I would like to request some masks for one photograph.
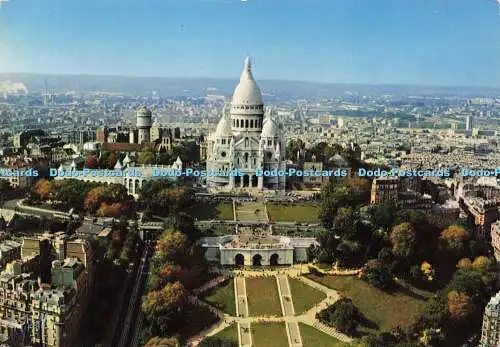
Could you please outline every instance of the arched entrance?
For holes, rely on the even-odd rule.
[[[262,256],[259,254],[257,254],[253,256],[253,266],[260,266],[262,265],[261,261],[262,263]]]
[[[270,260],[270,265],[272,266],[276,266],[280,264],[278,262],[279,258],[278,254],[275,253],[271,255]]]
[[[243,266],[244,264],[244,256],[241,254],[237,254],[235,257],[235,265],[238,266]]]
[[[243,187],[249,187],[249,184],[250,180],[249,175],[245,174],[243,177]]]
[[[239,176],[235,176],[234,179],[234,186],[236,187],[240,187],[241,181],[241,177]]]
[[[252,187],[257,187],[258,185],[258,177],[256,175],[252,175],[251,181],[252,183]]]

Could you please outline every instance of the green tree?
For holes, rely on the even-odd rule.
[[[404,223],[394,226],[391,232],[390,239],[391,241],[393,254],[398,257],[407,257],[411,254],[415,247],[416,235],[415,231],[410,223]]]
[[[361,322],[363,316],[350,299],[346,298],[342,298],[327,308],[317,313],[317,318],[324,324],[335,327],[341,332],[352,335],[356,332],[357,327]]]
[[[155,153],[152,151],[141,151],[139,154],[138,159],[138,163],[142,165],[147,165],[154,164],[155,162]]]
[[[368,262],[366,267],[363,270],[361,278],[368,283],[377,288],[382,289],[387,289],[393,285],[393,277],[391,269],[377,260],[373,260]]]

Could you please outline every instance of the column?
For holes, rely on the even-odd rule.
[[[249,188],[252,188],[252,181],[253,175],[249,175]]]
[[[263,188],[263,184],[264,178],[263,176],[259,176],[258,179],[258,189],[262,190]]]

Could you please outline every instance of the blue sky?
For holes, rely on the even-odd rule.
[[[182,77],[239,77],[245,55],[250,54],[254,61],[254,74],[257,79],[279,79],[326,82],[385,83],[500,86],[500,14],[495,0],[250,0],[246,2],[231,0],[9,0],[0,15],[0,72],[68,73]]]

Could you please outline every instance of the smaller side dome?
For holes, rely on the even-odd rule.
[[[227,117],[226,115],[223,115],[220,120],[218,124],[216,129],[215,136],[219,137],[224,136],[222,137],[232,136],[232,130],[230,121]]]
[[[269,119],[264,123],[261,135],[261,137],[276,137],[278,132],[278,127],[274,121],[275,120]]]

